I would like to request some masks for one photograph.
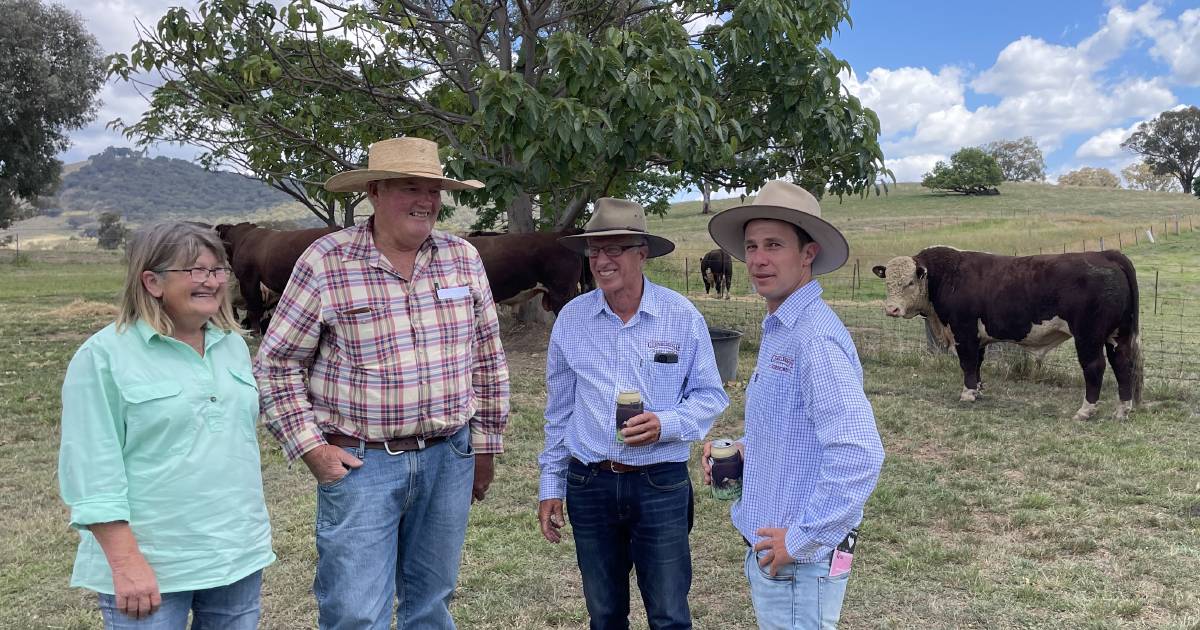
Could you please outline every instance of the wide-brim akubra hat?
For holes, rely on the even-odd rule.
[[[399,178],[416,178],[441,180],[444,190],[462,190],[483,188],[483,183],[476,180],[461,181],[444,176],[439,156],[437,143],[421,138],[403,137],[374,142],[369,148],[367,168],[347,171],[330,177],[323,186],[331,192],[366,192],[368,182]]]
[[[812,274],[817,275],[831,272],[841,267],[848,260],[849,248],[846,239],[838,229],[822,218],[819,203],[809,192],[794,184],[778,180],[765,183],[752,204],[734,207],[716,214],[708,223],[709,233],[718,246],[740,261],[745,260],[745,224],[754,219],[771,219],[785,222],[801,227],[820,247],[820,251],[812,263]]]
[[[648,233],[645,212],[641,205],[627,200],[605,197],[596,200],[593,213],[582,234],[558,238],[559,243],[571,250],[582,254],[587,244],[587,239],[611,236],[633,235],[645,238],[649,249],[648,257],[653,258],[665,255],[673,251],[676,246],[670,240]]]

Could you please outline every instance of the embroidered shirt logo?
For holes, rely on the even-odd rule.
[[[775,354],[771,356],[769,366],[772,370],[783,373],[791,373],[795,361],[794,358],[785,355]]]

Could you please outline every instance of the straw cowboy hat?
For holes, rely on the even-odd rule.
[[[559,243],[571,250],[582,254],[589,238],[626,235],[645,237],[649,249],[648,257],[652,258],[666,255],[675,249],[674,243],[664,238],[649,234],[646,227],[646,219],[644,209],[639,204],[627,200],[605,197],[596,200],[593,215],[584,228],[584,233],[560,238]]]
[[[709,232],[714,241],[724,250],[740,261],[745,259],[744,237],[746,222],[757,219],[771,219],[785,222],[801,227],[820,247],[820,252],[812,262],[812,274],[817,275],[832,272],[847,262],[849,250],[846,239],[838,229],[821,218],[821,210],[818,202],[809,192],[794,184],[779,180],[766,183],[760,190],[753,203],[728,209],[713,216],[708,225]]]
[[[356,169],[334,175],[325,182],[324,187],[331,192],[366,192],[368,182],[396,178],[416,178],[441,180],[444,190],[482,189],[484,183],[474,180],[459,181],[444,176],[439,158],[437,143],[422,138],[402,137],[373,143],[369,148],[368,165],[367,169]]]

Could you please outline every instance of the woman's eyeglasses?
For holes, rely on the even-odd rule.
[[[198,267],[183,269],[165,269],[160,272],[174,272],[189,273],[192,281],[196,283],[203,283],[211,276],[215,278],[220,284],[225,282],[229,279],[230,268],[226,267],[218,267],[212,268]]]

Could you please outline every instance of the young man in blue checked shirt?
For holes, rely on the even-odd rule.
[[[715,419],[728,406],[704,318],[684,296],[648,281],[642,274],[646,259],[672,252],[672,242],[647,233],[644,209],[631,201],[601,198],[583,234],[559,239],[564,246],[587,255],[598,289],[573,299],[556,319],[547,354],[547,400],[544,450],[540,457],[539,521],[544,538],[559,543],[566,498],[592,630],[629,627],[629,572],[634,568],[651,629],[692,628],[687,598],[691,580],[689,534],[692,522],[692,489],[688,473],[689,442],[703,440]],[[639,391],[645,412],[630,418],[618,441],[616,419],[618,392]]]
[[[746,391],[745,436],[737,442],[745,460],[742,498],[731,507],[732,521],[749,545],[744,568],[760,629],[836,628],[843,601],[857,532],[865,504],[877,482],[884,455],[871,406],[864,394],[862,370],[853,342],[838,316],[820,299],[822,288],[812,277],[840,268],[849,256],[846,240],[836,228],[820,218],[820,205],[806,190],[789,183],[774,180],[763,187],[753,204],[732,208],[711,218],[708,231],[722,249],[746,263],[752,284],[768,305],[756,368]],[[704,445],[705,482],[711,484],[710,443]]]

